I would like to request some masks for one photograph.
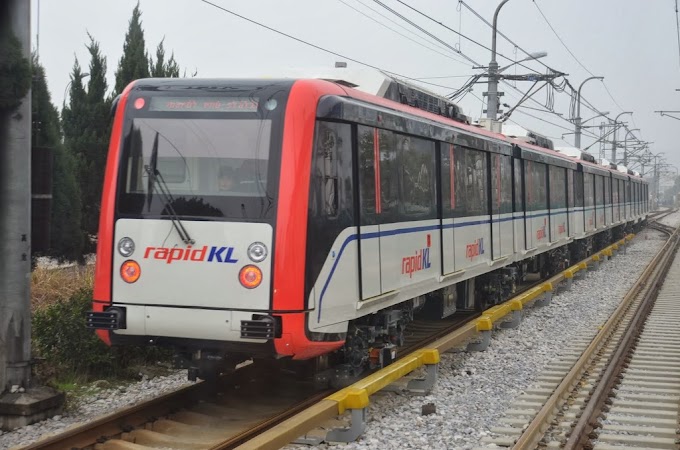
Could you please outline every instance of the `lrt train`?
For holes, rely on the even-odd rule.
[[[463,310],[481,310],[507,299],[530,274],[551,275],[643,224],[648,211],[648,186],[636,173],[616,165],[599,163],[583,152],[575,156],[470,125],[441,108],[428,108],[401,95],[396,100],[367,93],[339,80],[309,79],[145,79],[132,82],[116,100],[102,199],[92,312],[87,314],[87,324],[109,345],[156,345],[173,347],[193,378],[207,379],[245,359],[280,359],[340,365],[350,375],[391,362],[411,319],[420,314],[443,318]]]

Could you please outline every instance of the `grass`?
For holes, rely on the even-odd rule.
[[[61,299],[68,299],[75,293],[84,288],[92,288],[94,280],[94,265],[74,265],[74,266],[56,269],[37,268],[32,272],[31,289],[31,303],[33,311],[43,308]]]

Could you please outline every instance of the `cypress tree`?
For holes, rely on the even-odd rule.
[[[139,3],[138,2],[133,11],[132,17],[129,22],[129,26],[127,31],[123,48],[123,54],[119,62],[118,67],[116,72],[115,93],[121,93],[124,89],[131,81],[142,78],[148,78],[150,75],[149,69],[150,61],[145,48],[145,41],[144,34],[141,23],[141,12]]]
[[[23,57],[21,42],[8,30],[0,30],[0,112],[12,110],[20,105],[22,99],[26,94],[31,86],[31,65],[27,58]]]
[[[75,159],[71,153],[62,145],[58,111],[52,103],[51,98],[45,78],[45,71],[34,55],[33,62],[32,103],[33,126],[32,145],[36,147],[50,147],[53,153],[52,182],[52,205],[50,217],[50,247],[49,254],[59,259],[74,260],[81,260],[83,252],[83,238],[81,230],[81,216],[80,191],[76,178]]]
[[[86,244],[86,251],[94,251],[94,237],[97,233],[103,181],[110,131],[110,122],[109,117],[110,101],[105,94],[108,88],[106,80],[106,59],[101,53],[98,42],[88,34],[91,42],[86,46],[90,54],[89,78],[86,90],[82,80],[86,75],[82,73],[79,63],[75,61],[71,77],[70,97],[68,107],[65,106],[62,114],[65,140],[66,145],[76,158],[79,188],[82,194],[82,227],[87,237]]]
[[[174,51],[171,55],[170,58],[166,63],[165,59],[164,38],[159,44],[156,51],[156,60],[155,64],[151,57],[149,61],[150,75],[153,77],[179,77],[180,69],[174,57]]]

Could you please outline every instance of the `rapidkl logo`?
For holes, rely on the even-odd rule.
[[[402,258],[402,274],[408,274],[410,279],[414,273],[431,267],[430,256],[430,251],[431,241],[429,233],[427,236],[427,247],[416,251],[415,255]]]
[[[536,234],[537,240],[540,240],[545,238],[546,236],[546,225],[547,221],[544,217],[544,223],[542,227],[537,230]]]
[[[483,238],[478,238],[471,244],[466,244],[466,257],[472,260],[477,256],[484,254],[484,245]]]
[[[144,259],[150,259],[163,260],[170,264],[175,261],[186,261],[199,262],[204,261],[222,263],[236,263],[238,260],[233,257],[234,247],[219,247],[215,246],[211,247],[204,246],[201,248],[193,249],[190,245],[185,249],[176,247],[172,248],[160,247],[146,247],[144,255]]]
[[[566,231],[566,227],[564,223],[558,225],[558,234],[564,234]]]

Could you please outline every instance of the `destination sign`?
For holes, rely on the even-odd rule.
[[[258,99],[250,98],[222,97],[162,97],[156,96],[150,98],[149,111],[160,111],[164,112],[179,111],[206,112],[256,112],[258,107]]]

